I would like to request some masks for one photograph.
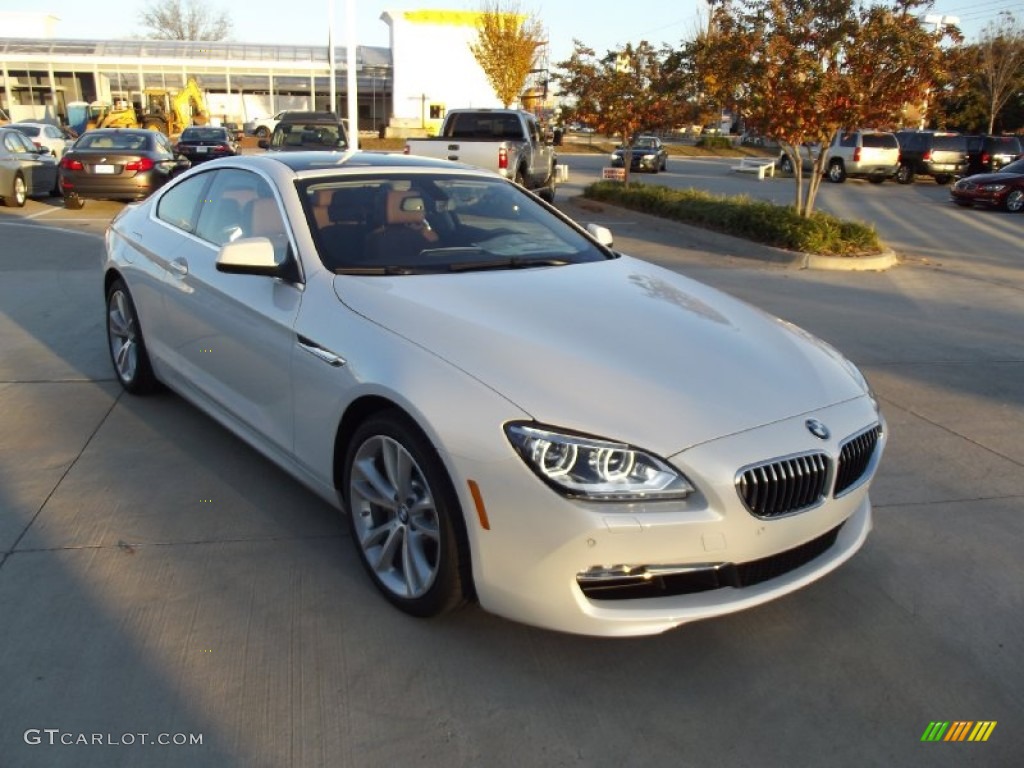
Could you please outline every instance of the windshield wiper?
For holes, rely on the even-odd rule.
[[[339,267],[333,270],[335,275],[361,275],[376,276],[409,275],[416,274],[425,270],[414,268],[392,265],[386,266],[361,266]]]
[[[518,257],[502,257],[493,259],[455,263],[448,266],[448,272],[461,272],[500,269],[512,269],[536,267],[554,267],[567,265],[573,262],[566,259],[550,257],[523,258]]]

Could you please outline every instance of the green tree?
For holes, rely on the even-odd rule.
[[[226,39],[232,31],[232,22],[226,11],[213,9],[200,0],[152,0],[139,11],[139,22],[149,30],[147,37],[163,40],[204,41],[217,41]]]
[[[801,146],[812,141],[827,149],[835,133],[842,128],[895,126],[907,104],[921,104],[941,73],[943,58],[940,42],[947,35],[956,35],[956,29],[942,29],[937,35],[922,28],[917,16],[930,6],[930,0],[895,0],[864,6],[852,0],[735,0],[714,8],[707,35],[691,44],[690,51],[706,92],[721,103],[735,106],[744,115],[747,126],[777,139],[794,167],[796,180],[795,207],[801,215],[810,216],[827,160],[827,150],[817,154],[805,192]]]
[[[477,42],[470,44],[470,48],[503,106],[507,108],[520,97],[527,78],[536,65],[539,50],[545,43],[543,29],[537,20],[520,12],[517,4],[500,0],[491,0],[482,7]]]

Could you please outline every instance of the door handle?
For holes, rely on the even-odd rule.
[[[187,275],[189,271],[187,261],[181,258],[177,258],[169,262],[168,265],[169,270],[173,272],[177,275],[183,277]]]
[[[341,357],[317,344],[311,340],[301,335],[297,337],[300,347],[318,359],[333,367],[341,367],[347,362]]]

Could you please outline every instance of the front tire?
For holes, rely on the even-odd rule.
[[[464,601],[464,584],[468,584],[467,560],[459,544],[462,521],[461,509],[443,464],[428,439],[398,411],[386,411],[370,417],[355,430],[347,451],[343,479],[343,494],[357,553],[375,585],[392,604],[412,616],[429,617],[448,612]]]
[[[833,160],[828,167],[828,178],[833,183],[843,183],[846,179],[846,175],[845,168],[841,160]]]
[[[153,373],[135,306],[128,290],[123,280],[117,278],[108,288],[106,300],[108,349],[117,378],[126,391],[137,395],[146,394],[157,389],[157,381]]]
[[[3,198],[4,206],[23,208],[27,199],[27,186],[21,173],[20,172],[15,175],[12,184],[12,194]]]
[[[914,180],[915,174],[909,165],[904,164],[900,164],[895,175],[896,181],[900,184],[906,185],[912,183]]]
[[[256,136],[260,139],[267,139],[270,134],[269,130],[264,126],[259,126],[254,132]]]
[[[1014,213],[1024,210],[1024,191],[1018,189],[1014,189],[1008,194],[1004,202],[1005,210],[1009,212]]]

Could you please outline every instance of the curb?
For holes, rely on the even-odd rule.
[[[899,258],[891,248],[885,248],[881,254],[868,256],[828,256],[787,250],[758,243],[731,235],[629,209],[603,201],[592,201],[577,194],[564,198],[562,204],[568,204],[577,210],[581,208],[595,212],[593,206],[602,208],[614,216],[642,217],[651,220],[650,233],[672,229],[688,235],[681,239],[687,241],[687,246],[711,253],[772,263],[793,268],[826,271],[885,271],[899,264]]]

